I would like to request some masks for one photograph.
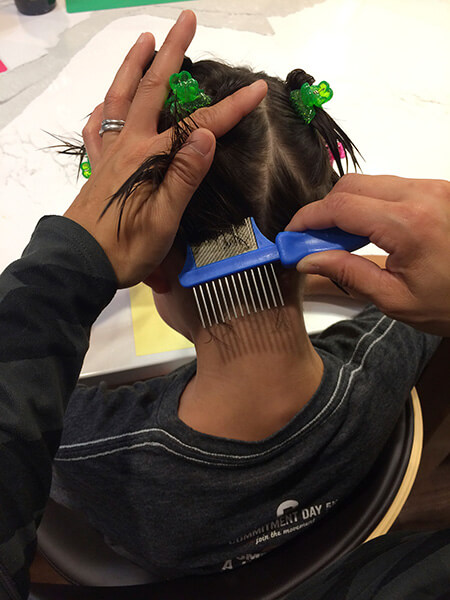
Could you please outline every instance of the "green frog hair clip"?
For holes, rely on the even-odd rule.
[[[192,76],[188,71],[182,71],[179,73],[175,73],[170,76],[169,83],[171,89],[171,93],[166,101],[165,105],[170,107],[172,114],[181,109],[183,113],[190,114],[200,108],[210,105],[212,100],[199,86],[198,82]]]
[[[81,162],[80,167],[81,172],[83,176],[87,179],[90,177],[92,172],[91,167],[89,160],[89,159],[86,155],[83,161]]]
[[[309,124],[316,115],[316,111],[314,107],[320,107],[331,99],[333,95],[333,92],[329,85],[325,80],[316,85],[310,85],[306,82],[298,89],[291,91],[290,96],[291,103],[293,106],[297,114],[304,120],[306,124]]]

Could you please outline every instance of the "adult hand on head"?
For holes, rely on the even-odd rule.
[[[95,109],[83,131],[83,136],[92,169],[92,175],[64,216],[78,223],[93,235],[103,248],[115,271],[120,288],[138,283],[150,274],[166,256],[173,242],[184,210],[194,192],[208,171],[214,157],[215,139],[226,133],[261,102],[267,91],[266,82],[260,81],[238,91],[214,106],[200,109],[193,116],[199,128],[191,133],[186,143],[175,156],[160,187],[152,196],[151,201],[145,202],[151,192],[143,186],[134,193],[124,208],[119,237],[117,231],[120,210],[115,204],[100,218],[108,200],[148,157],[168,151],[171,146],[171,129],[158,135],[157,128],[160,112],[168,95],[170,75],[180,69],[185,53],[195,33],[196,21],[193,11],[184,10],[171,30],[144,77],[143,73],[154,54],[155,44],[153,36],[149,33],[143,34],[129,52],[118,72],[102,104]],[[121,119],[127,121],[120,132],[105,132],[101,138],[99,132],[102,119]]]
[[[331,251],[310,255],[298,263],[297,268],[302,273],[318,273],[335,281],[356,297],[370,300],[383,312],[389,316],[407,323],[421,330],[450,337],[450,182],[439,180],[423,180],[407,179],[391,176],[374,176],[351,174],[341,178],[330,193],[322,200],[305,206],[296,213],[286,229],[292,231],[302,231],[306,229],[319,229],[336,226],[348,232],[369,237],[372,242],[387,252],[386,269],[382,268],[360,256],[341,251]]]

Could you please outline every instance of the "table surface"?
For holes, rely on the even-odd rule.
[[[331,83],[335,94],[328,109],[359,147],[364,157],[363,171],[372,174],[394,173],[399,176],[449,179],[447,142],[450,136],[450,82],[445,76],[450,47],[450,1],[435,0],[285,0],[281,1],[257,0],[252,2],[203,0],[69,14],[62,0],[57,0],[57,8],[46,15],[31,18],[17,13],[13,0],[0,0],[0,59],[8,69],[0,75],[0,271],[21,254],[39,218],[45,214],[62,214],[76,195],[83,182],[76,179],[76,162],[42,149],[52,143],[46,131],[71,136],[83,128],[83,119],[102,99],[126,51],[142,31],[153,31],[159,44],[183,7],[195,10],[200,28],[188,54],[194,59],[212,55],[236,64],[247,64],[284,78],[291,69],[300,67]],[[90,346],[83,368],[83,375],[93,380],[107,374],[118,382],[166,371],[195,355],[193,349],[136,357],[128,290],[120,290],[94,326]],[[318,331],[340,319],[351,317],[360,306],[344,300],[337,303],[305,302],[305,316],[308,332]],[[369,252],[380,253],[376,247],[370,247]]]

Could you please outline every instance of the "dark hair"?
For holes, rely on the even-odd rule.
[[[181,70],[188,70],[215,104],[239,89],[263,78],[268,83],[268,94],[259,107],[241,120],[230,132],[218,139],[215,157],[211,169],[189,203],[181,221],[178,238],[190,244],[197,244],[216,235],[233,224],[240,224],[247,216],[253,216],[259,228],[272,241],[278,232],[282,231],[299,208],[326,195],[339,178],[330,163],[327,145],[335,159],[340,175],[344,174],[338,147],[339,141],[356,168],[358,164],[355,154],[356,148],[346,134],[322,108],[317,108],[315,117],[309,125],[297,116],[290,102],[290,92],[301,87],[304,82],[312,84],[315,79],[300,69],[293,70],[284,82],[263,72],[254,72],[244,67],[234,67],[212,60],[193,62],[186,57]],[[179,120],[181,115],[164,107],[159,124],[160,131],[173,127],[173,145],[170,153],[149,157],[110,199],[104,211],[118,201],[121,216],[127,199],[137,186],[150,181],[154,190],[160,185],[174,155],[181,147],[196,124],[191,117]]]

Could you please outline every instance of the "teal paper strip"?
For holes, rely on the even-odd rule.
[[[66,0],[66,9],[68,13],[73,13],[87,11],[110,9],[136,6],[151,5],[178,2],[183,0]]]

